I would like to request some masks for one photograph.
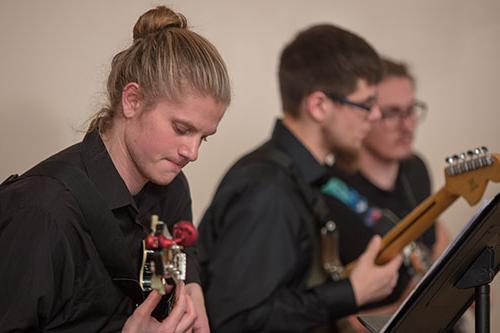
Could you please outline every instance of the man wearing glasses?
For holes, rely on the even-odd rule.
[[[401,261],[400,255],[384,266],[375,266],[374,260],[380,245],[380,238],[376,237],[370,242],[349,278],[334,282],[321,273],[318,260],[320,231],[322,222],[310,198],[322,198],[320,188],[328,178],[327,162],[334,155],[355,155],[361,148],[363,140],[372,126],[382,116],[376,104],[376,86],[381,74],[380,60],[374,49],[357,35],[332,25],[318,25],[300,32],[282,51],[279,68],[279,78],[283,117],[277,121],[270,139],[266,143],[237,161],[223,178],[199,226],[199,256],[209,318],[213,332],[309,332],[338,318],[355,312],[362,306],[389,295],[397,280],[397,274]]]
[[[338,167],[333,168],[333,176],[323,187],[323,192],[327,194],[327,201],[335,213],[334,217],[340,231],[340,254],[342,262],[347,263],[356,259],[374,234],[383,235],[423,200],[431,194],[431,186],[428,172],[423,160],[414,154],[413,143],[418,123],[423,120],[427,110],[426,104],[415,98],[415,80],[405,64],[392,61],[388,59],[382,59],[383,67],[383,77],[377,88],[381,118],[375,121],[363,144],[357,165],[359,172],[351,174]],[[417,242],[406,249],[407,254],[405,264],[401,267],[398,284],[392,294],[379,305],[396,302],[411,286],[412,277],[426,270],[434,259],[444,250],[449,240],[447,233],[438,221]]]

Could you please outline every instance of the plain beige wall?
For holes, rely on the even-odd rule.
[[[104,84],[112,56],[130,44],[132,27],[139,15],[153,5],[166,4],[185,14],[194,30],[207,37],[217,46],[227,63],[233,83],[233,102],[219,128],[218,134],[203,146],[199,161],[186,168],[192,190],[196,223],[200,219],[221,176],[237,156],[257,145],[266,138],[280,109],[276,79],[277,60],[282,47],[298,30],[315,23],[324,22],[336,23],[362,35],[383,54],[408,61],[418,79],[418,96],[429,104],[430,111],[418,134],[417,149],[425,155],[436,188],[444,183],[443,170],[446,155],[484,145],[496,152],[500,151],[498,128],[500,124],[499,104],[500,68],[497,63],[500,58],[500,2],[493,0],[400,1],[396,0],[288,1],[185,1],[54,1],[2,0],[0,4],[0,157],[0,179],[14,172],[22,172],[41,159],[80,139],[84,121],[103,103]],[[460,199],[442,217],[454,236],[462,228],[474,210]],[[492,313],[493,317],[500,317],[498,277],[495,282],[497,303]],[[490,184],[486,196],[492,196],[500,191],[500,184]],[[494,318],[493,332],[500,332],[500,319]]]

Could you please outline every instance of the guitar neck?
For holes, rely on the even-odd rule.
[[[383,237],[381,248],[376,260],[376,264],[385,264],[400,253],[404,247],[424,233],[434,222],[438,216],[456,200],[458,196],[449,192],[443,187],[437,192],[425,200],[419,205]]]
[[[438,216],[454,202],[460,195],[471,205],[476,204],[481,198],[484,193],[488,181],[500,182],[500,153],[489,154],[486,148],[482,147],[458,155],[447,158],[449,164],[445,171],[446,183],[440,190],[425,200],[385,235],[382,240],[381,249],[375,261],[379,265],[385,264],[401,253],[404,247],[424,233],[434,222]],[[351,262],[342,273],[341,277],[347,277],[355,266],[355,262]]]

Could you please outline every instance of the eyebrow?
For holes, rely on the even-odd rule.
[[[360,103],[364,103],[368,104],[369,103],[373,103],[377,102],[377,95],[373,95],[368,97],[367,98],[360,102]]]

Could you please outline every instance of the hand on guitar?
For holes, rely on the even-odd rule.
[[[402,256],[397,256],[385,265],[381,266],[375,263],[375,259],[380,249],[381,244],[381,240],[380,236],[374,236],[368,245],[365,251],[360,257],[350,276],[350,280],[353,288],[357,305],[360,306],[383,298],[391,293],[397,282],[399,268],[402,262]]]
[[[122,333],[157,333],[174,333],[192,332],[194,324],[196,320],[196,310],[183,282],[181,281],[177,283],[175,293],[175,304],[169,315],[161,322],[154,318],[151,314],[160,301],[162,297],[157,291],[152,291],[146,299],[134,312],[127,320],[123,328]]]
[[[204,298],[201,286],[197,283],[188,283],[186,286],[187,293],[190,295],[196,311],[196,319],[193,326],[193,333],[210,333],[209,323],[205,307]]]

